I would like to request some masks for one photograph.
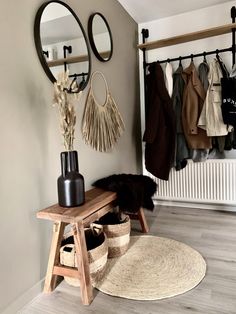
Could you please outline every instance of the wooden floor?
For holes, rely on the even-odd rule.
[[[80,302],[79,292],[79,288],[75,288],[68,285],[63,281],[59,287],[50,295],[40,295],[18,313],[23,314],[99,314],[236,314],[236,213],[221,212],[199,209],[193,209],[173,207],[156,207],[155,212],[146,212],[146,216],[150,227],[150,234],[166,237],[181,241],[191,246],[197,250],[203,255],[207,262],[207,274],[203,281],[194,289],[182,295],[168,299],[157,301],[136,301],[113,297],[103,294],[95,289],[95,298],[90,306],[82,306]],[[140,229],[138,223],[133,221],[132,224],[134,234],[138,233]]]

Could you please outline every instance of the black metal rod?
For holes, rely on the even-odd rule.
[[[67,56],[67,50],[69,54],[72,53],[72,46],[65,46],[64,44],[63,49],[63,55],[65,60]],[[67,69],[67,64],[68,63],[64,62],[64,70],[66,73]]]
[[[234,66],[235,62],[235,34],[236,31],[234,27],[232,30],[232,67]],[[231,9],[231,13],[232,23],[235,23],[236,12],[236,8],[234,5]]]
[[[88,73],[83,72],[78,74],[77,73],[69,75],[69,77],[78,77],[88,75]]]
[[[148,29],[142,29],[141,34],[142,32],[142,42],[144,45],[146,41],[146,37],[147,38],[149,37],[149,33]],[[145,66],[146,60],[146,48],[144,48],[142,49],[143,53],[143,63]]]
[[[186,59],[192,59],[198,57],[205,57],[207,55],[218,54],[220,53],[232,51],[232,47],[228,47],[230,48],[221,49],[217,49],[212,51],[205,51],[201,53],[196,54],[192,54],[183,56],[181,56],[174,58],[170,58],[163,60],[158,61],[159,63],[163,63],[170,62],[178,61]],[[150,63],[146,63],[146,66],[152,64]]]
[[[147,101],[146,80],[146,64],[147,66],[146,57],[146,48],[144,48],[142,49],[143,55],[143,70],[144,74],[143,72],[144,78],[144,94],[145,110],[145,117],[146,115],[146,107]],[[146,38],[150,37],[149,36],[149,30],[147,29],[142,29],[142,43],[144,44],[146,42]]]

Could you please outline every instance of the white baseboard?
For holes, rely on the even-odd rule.
[[[236,205],[222,204],[202,203],[195,202],[197,203],[195,203],[186,201],[166,200],[155,199],[154,202],[155,205],[166,206],[186,207],[193,208],[205,209],[212,210],[218,210],[223,211],[236,212]]]
[[[45,278],[44,278],[41,280],[31,288],[13,302],[4,310],[3,311],[1,314],[14,314],[18,313],[18,314],[22,313],[20,311],[24,306],[30,302],[42,292]]]

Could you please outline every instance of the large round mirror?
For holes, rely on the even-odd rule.
[[[100,61],[105,62],[110,60],[112,56],[113,50],[113,44],[111,31],[107,21],[104,16],[100,13],[96,13],[92,14],[89,18],[88,25],[88,33],[91,46],[92,49],[95,55]]]
[[[75,78],[81,90],[85,88],[89,80],[91,68],[91,60],[87,37],[79,19],[72,9],[66,4],[60,1],[48,1],[40,7],[36,15],[34,29],[35,44],[40,61],[47,75],[52,82],[56,81],[58,73],[69,70],[69,74],[72,79]]]

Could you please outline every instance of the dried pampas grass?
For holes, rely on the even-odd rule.
[[[59,111],[60,121],[60,125],[61,133],[63,137],[65,150],[69,151],[73,150],[73,145],[75,128],[76,120],[76,114],[74,105],[74,101],[79,99],[83,92],[79,90],[76,80],[71,81],[69,77],[69,71],[63,72],[58,75],[58,79],[54,84],[54,96],[53,100],[54,106],[57,105]]]

